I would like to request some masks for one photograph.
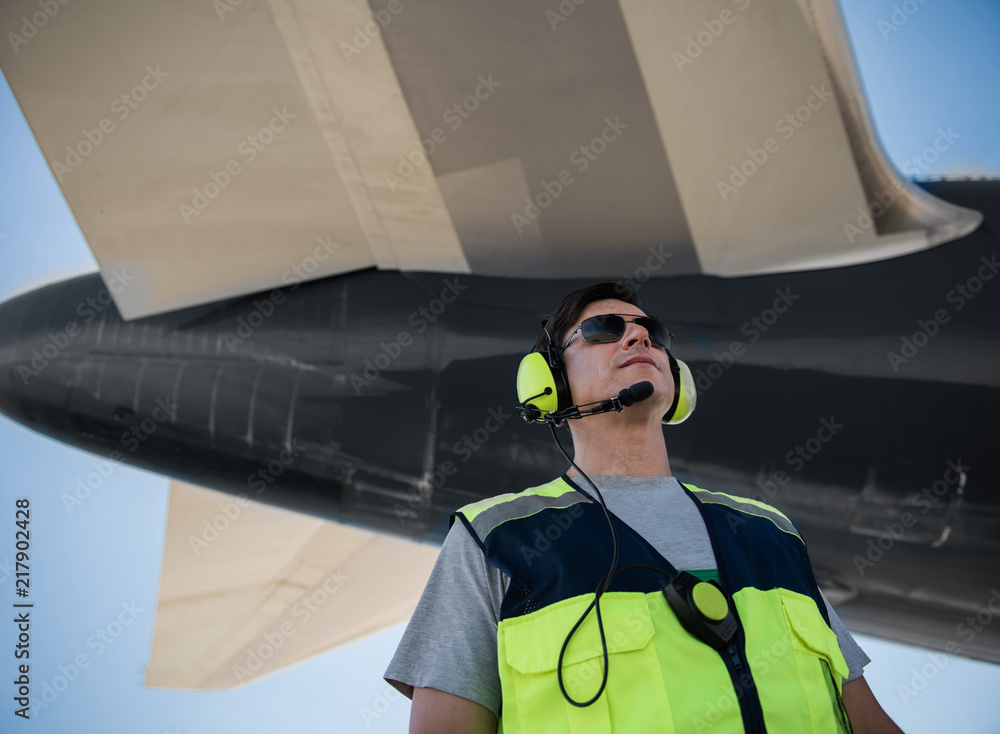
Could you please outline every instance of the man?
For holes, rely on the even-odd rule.
[[[546,485],[461,508],[420,602],[384,678],[413,699],[410,733],[495,732],[500,715],[504,731],[555,732],[846,731],[845,712],[855,732],[899,732],[874,698],[861,673],[868,660],[819,593],[800,537],[784,515],[765,505],[680,484],[671,473],[661,421],[676,410],[677,374],[668,351],[669,331],[646,317],[634,292],[613,283],[603,283],[569,294],[552,314],[535,347],[565,375],[574,405],[598,404],[639,382],[652,383],[653,395],[625,409],[568,421],[574,444],[574,469]],[[687,597],[701,621],[681,622],[691,615],[668,598],[667,580],[681,580],[685,570],[702,595]],[[577,468],[597,484],[598,494]]]

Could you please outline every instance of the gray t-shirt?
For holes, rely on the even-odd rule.
[[[496,642],[501,603],[510,579],[490,563],[463,523],[457,521],[449,532],[423,594],[383,678],[410,698],[414,687],[431,687],[477,702],[499,715],[501,695]],[[611,511],[635,530],[679,570],[701,571],[718,569],[701,513],[674,477],[613,477],[592,477]],[[827,601],[828,614],[850,672],[845,682],[859,677],[870,660],[854,640]],[[573,480],[591,495],[593,489],[581,478]]]

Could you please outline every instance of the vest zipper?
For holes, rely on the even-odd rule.
[[[745,643],[744,632],[741,628],[725,650],[718,650],[724,661],[739,702],[744,731],[750,734],[766,734],[766,728],[758,692],[745,657]],[[720,550],[713,526],[705,522],[706,529],[716,558],[721,584],[727,595],[731,594],[723,555]],[[642,536],[612,513],[609,514],[650,550],[654,557],[659,558],[672,575],[678,573],[677,569]],[[586,497],[600,508],[601,504],[563,474],[562,480],[570,487]],[[694,503],[700,514],[704,519],[704,511],[701,504],[684,484],[679,482],[681,487]],[[741,677],[745,674],[750,683],[749,687],[744,687]],[[733,611],[740,625],[739,616],[733,601]]]
[[[739,704],[745,733],[766,734],[766,728],[759,696],[745,654],[745,633],[733,600],[733,612],[740,626],[736,635],[725,650],[718,650],[728,669]],[[725,555],[722,551],[712,523],[705,521],[706,527],[716,559],[721,586],[732,601],[732,590],[729,581]],[[704,521],[705,511],[703,505],[684,484],[679,482],[681,487],[694,503]],[[740,678],[745,675],[750,686],[745,686]]]
[[[758,693],[752,677],[744,660],[745,655],[741,646],[737,641],[739,636],[729,644],[725,651],[719,651],[725,662],[735,690],[740,707],[745,732],[749,732],[753,734],[767,734]],[[748,686],[743,684],[749,682]]]

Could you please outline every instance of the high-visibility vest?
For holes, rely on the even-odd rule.
[[[786,516],[765,503],[682,485],[703,516],[717,561],[719,584],[732,601],[740,628],[729,647],[720,652],[685,630],[662,594],[665,578],[650,570],[631,570],[617,574],[599,601],[609,659],[606,689],[596,702],[584,708],[569,704],[561,693],[557,677],[558,658],[566,636],[594,598],[595,587],[611,566],[613,547],[605,511],[563,477],[544,485],[471,504],[456,511],[493,565],[511,577],[502,605],[497,638],[502,707],[497,729],[508,734],[596,734],[600,732],[710,732],[835,733],[851,731],[841,699],[841,685],[849,670],[829,621],[802,539]],[[566,691],[579,703],[590,699],[600,687],[605,664],[596,615],[592,609],[567,646],[561,670]],[[646,540],[612,514],[619,541],[619,567],[643,564],[676,571]]]

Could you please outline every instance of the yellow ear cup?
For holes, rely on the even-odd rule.
[[[538,352],[531,352],[522,359],[518,369],[516,380],[518,400],[522,405],[527,401],[540,411],[539,420],[548,413],[558,409],[558,396],[555,378],[544,355]],[[549,388],[549,394],[542,394]]]
[[[679,370],[675,375],[675,389],[678,395],[676,408],[670,418],[663,421],[669,425],[674,425],[684,422],[694,411],[697,399],[697,391],[692,374],[688,366],[683,361],[675,359]]]

